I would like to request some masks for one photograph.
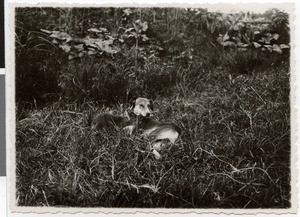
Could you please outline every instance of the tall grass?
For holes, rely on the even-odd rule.
[[[188,89],[188,82],[185,87],[188,93],[180,95],[176,90],[169,96],[164,95],[156,98],[156,117],[165,122],[178,123],[184,130],[177,146],[167,148],[161,153],[164,159],[157,161],[147,148],[149,142],[138,134],[133,137],[129,137],[120,132],[113,134],[95,131],[85,124],[85,114],[103,112],[105,107],[99,108],[92,103],[53,104],[42,109],[36,109],[29,112],[27,117],[17,121],[17,197],[19,205],[101,207],[162,207],[201,208],[218,207],[231,208],[285,208],[290,206],[290,128],[288,63],[252,74],[231,75],[222,69],[216,69],[199,78],[196,89]],[[113,111],[118,112],[120,108],[110,107]],[[179,79],[179,84],[185,84]]]

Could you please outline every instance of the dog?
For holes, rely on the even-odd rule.
[[[120,128],[130,135],[131,135],[135,132],[141,132],[143,136],[150,139],[150,147],[156,159],[162,158],[158,152],[166,145],[165,140],[169,141],[171,144],[175,144],[176,140],[177,140],[181,133],[181,129],[177,125],[173,124],[165,124],[152,118],[153,112],[153,102],[146,98],[139,97],[134,101],[129,111],[125,111],[124,116],[113,115],[108,113],[104,113],[97,116],[93,121],[95,126],[97,130],[110,130]]]

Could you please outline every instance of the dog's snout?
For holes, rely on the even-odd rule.
[[[146,117],[149,117],[150,115],[150,113],[146,113]]]

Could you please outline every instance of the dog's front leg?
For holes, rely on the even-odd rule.
[[[135,126],[133,125],[129,125],[131,126],[127,126],[123,128],[123,129],[126,133],[127,134],[131,136],[132,136],[134,129],[135,131]]]
[[[161,158],[161,154],[160,156],[159,152],[154,149],[153,148],[152,152],[154,155],[156,160],[160,160]]]

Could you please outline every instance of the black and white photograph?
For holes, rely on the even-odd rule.
[[[14,117],[12,140],[13,144],[11,162],[13,177],[12,206],[19,210],[51,209],[71,208],[104,210],[109,208],[177,210],[240,210],[249,211],[257,209],[268,211],[277,210],[284,212],[294,210],[295,188],[293,126],[293,89],[291,82],[294,72],[292,57],[293,39],[291,21],[293,17],[293,4],[239,4],[218,4],[144,7],[140,5],[125,6],[43,5],[15,5],[10,8],[14,15],[11,23],[11,39],[14,65],[10,66],[14,72],[9,75]]]

